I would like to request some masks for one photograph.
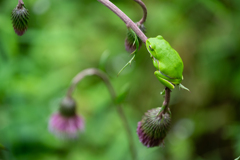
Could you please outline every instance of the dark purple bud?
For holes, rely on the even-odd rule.
[[[170,111],[168,112],[159,114],[161,107],[160,107],[149,110],[148,113],[147,111],[140,122],[138,122],[137,132],[140,142],[144,145],[148,147],[152,147],[159,146],[164,143],[164,139],[166,136],[170,128],[171,119],[171,115]]]
[[[74,116],[76,113],[76,103],[72,98],[67,96],[67,97],[64,98],[60,105],[60,109],[59,109],[62,116],[69,117]]]
[[[56,113],[52,115],[49,121],[49,128],[50,132],[51,132],[57,136],[61,138],[69,139],[73,139],[78,137],[78,132],[80,132],[84,130],[84,120],[81,116],[77,115],[75,115],[71,117],[65,117],[60,114],[60,113]]]
[[[84,130],[84,120],[81,116],[77,115],[76,110],[76,102],[70,97],[65,97],[61,103],[60,105],[59,112],[52,115],[49,121],[49,130],[56,135],[62,138],[65,138],[70,139],[75,138],[78,136],[78,132]]]
[[[146,33],[146,26],[145,28],[144,24],[141,24],[138,26],[143,33]]]
[[[29,14],[27,9],[25,8],[23,4],[19,4],[12,12],[11,18],[12,20],[13,27],[15,31],[16,34],[20,36],[22,36],[24,34],[28,27]]]

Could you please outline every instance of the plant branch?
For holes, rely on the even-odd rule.
[[[97,0],[101,3],[107,7],[117,15],[127,26],[128,27],[132,29],[144,43],[146,43],[147,37],[145,35],[133,21],[124,13],[117,7],[112,3],[108,0]]]
[[[95,68],[90,68],[82,71],[73,78],[72,83],[68,90],[67,95],[69,97],[71,97],[72,94],[77,85],[84,77],[89,76],[95,75],[101,78],[107,87],[114,103],[115,103],[116,98],[116,94],[113,87],[110,82],[109,79],[105,73]],[[119,115],[123,123],[125,130],[126,130],[129,143],[129,147],[131,152],[132,159],[135,160],[136,160],[136,150],[134,144],[133,137],[128,122],[121,105],[119,104],[118,103],[117,110]]]
[[[112,87],[111,86],[111,85],[104,73],[101,72],[97,69],[93,68],[89,68],[84,70],[79,73],[73,78],[72,83],[68,90],[67,95],[67,96],[71,96],[78,83],[85,77],[88,76],[96,75],[100,77],[104,82],[109,90],[110,93],[112,98],[116,97],[115,93]]]
[[[165,106],[165,108],[163,112],[165,113],[167,111],[170,100],[170,94],[171,90],[167,87],[165,87],[165,99],[163,103],[163,106]]]
[[[142,24],[146,21],[147,15],[147,9],[144,3],[140,0],[133,0],[136,2],[142,7],[143,11],[143,15],[142,19],[138,22],[137,23],[138,26]]]
[[[161,117],[163,113],[167,112],[168,111],[168,107],[170,100],[170,94],[171,90],[167,87],[165,87],[165,98],[161,109],[158,115],[159,116]]]

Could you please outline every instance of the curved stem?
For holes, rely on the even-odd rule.
[[[122,19],[125,24],[133,30],[144,43],[146,43],[147,37],[145,35],[133,21],[124,13],[117,7],[112,3],[108,0],[97,0],[101,3],[107,7],[112,11],[120,18]]]
[[[109,79],[105,73],[95,68],[90,68],[82,71],[73,78],[72,83],[67,92],[67,96],[70,97],[71,97],[72,94],[77,85],[84,77],[89,76],[95,75],[101,78],[107,87],[114,103],[115,103],[116,95],[116,94],[113,87],[110,82]],[[133,137],[128,122],[121,105],[119,103],[117,109],[117,110],[120,117],[123,123],[125,129],[127,133],[128,140],[132,158],[134,160],[136,160],[136,150],[134,144]]]
[[[102,72],[97,69],[93,68],[89,68],[84,70],[79,73],[73,78],[72,83],[68,90],[67,95],[67,96],[71,96],[78,83],[85,77],[88,76],[96,75],[100,77],[104,82],[109,90],[110,93],[112,98],[115,98],[116,96],[112,86],[111,85],[108,79],[103,72]]]
[[[142,19],[138,22],[137,21],[137,25],[141,25],[142,24],[146,21],[147,15],[147,9],[144,3],[140,0],[133,0],[136,2],[142,7],[143,11],[143,15]]]
[[[161,117],[163,113],[167,112],[168,111],[168,107],[170,100],[170,94],[171,90],[167,87],[165,87],[165,97],[161,110],[159,112],[158,116],[160,116]]]

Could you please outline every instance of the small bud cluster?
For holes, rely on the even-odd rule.
[[[165,142],[163,141],[167,134],[170,128],[171,119],[171,115],[170,110],[168,112],[164,113],[159,113],[161,109],[161,107],[160,107],[149,110],[148,113],[147,111],[140,122],[138,122],[137,132],[140,142],[144,145],[148,147],[152,147],[159,146]]]
[[[17,5],[17,6],[12,12],[12,16],[11,14],[13,27],[14,29],[16,34],[20,36],[22,36],[24,34],[28,27],[29,14],[27,9],[25,8],[23,4],[19,4],[21,5]]]

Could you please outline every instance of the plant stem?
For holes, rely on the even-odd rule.
[[[25,3],[21,0],[18,0],[18,3],[17,8],[20,9],[21,9],[24,4]]]
[[[72,94],[77,85],[84,77],[89,76],[95,75],[101,78],[105,84],[108,89],[114,103],[115,103],[116,98],[116,94],[113,87],[110,82],[109,79],[105,73],[95,68],[90,68],[84,70],[79,73],[73,78],[72,83],[67,92],[67,96],[70,97],[71,97]],[[131,152],[132,159],[135,160],[137,159],[136,154],[136,150],[134,144],[133,137],[128,122],[121,105],[119,104],[118,103],[117,110],[119,115],[122,121],[127,134],[128,139],[129,143],[129,147]]]
[[[158,116],[161,117],[163,113],[167,112],[169,103],[170,101],[170,94],[171,90],[167,87],[165,87],[165,97],[161,110],[159,112]]]
[[[123,20],[123,21],[127,26],[128,27],[132,29],[144,43],[146,43],[147,37],[145,35],[133,21],[124,13],[117,7],[112,3],[108,0],[97,0],[101,3],[107,7],[112,11],[120,18]]]
[[[136,2],[142,7],[143,11],[143,15],[142,19],[138,22],[137,23],[138,26],[142,24],[146,21],[147,15],[147,9],[144,3],[140,0],[133,0]]]
[[[171,90],[167,87],[165,87],[165,99],[163,103],[163,106],[165,106],[165,108],[163,112],[165,113],[167,110],[169,105],[170,99],[170,94]]]

